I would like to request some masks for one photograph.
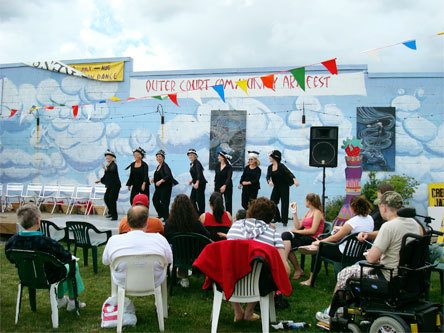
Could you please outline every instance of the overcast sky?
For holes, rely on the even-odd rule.
[[[0,0],[0,63],[13,63],[37,60],[62,60],[126,56],[134,58],[134,70],[163,70],[209,68],[225,68],[286,66],[293,67],[314,64],[337,56],[338,64],[367,64],[370,72],[391,72],[444,71],[444,36],[435,36],[439,32],[444,31],[444,0],[327,0],[323,1],[271,0],[94,0]],[[416,38],[418,50],[413,51],[402,45],[381,49],[377,56],[361,52]]]

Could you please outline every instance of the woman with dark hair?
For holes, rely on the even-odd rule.
[[[165,153],[163,150],[159,150],[156,154],[156,158],[158,165],[154,173],[154,177],[151,182],[155,184],[155,189],[152,200],[159,217],[164,219],[164,221],[168,220],[169,214],[169,207],[171,198],[172,186],[179,184],[173,177],[171,170],[168,165],[165,161]]]
[[[341,262],[342,258],[342,254],[345,248],[345,244],[332,244],[340,241],[345,237],[351,234],[362,232],[371,232],[374,228],[374,222],[372,216],[369,214],[371,210],[371,203],[363,196],[357,196],[352,198],[350,205],[351,211],[354,216],[345,222],[343,226],[334,228],[333,234],[328,237],[321,240],[317,240],[312,243],[312,245],[319,246],[320,242],[328,242],[323,245],[318,252],[317,255],[335,262]],[[313,263],[309,279],[300,283],[301,285],[310,286],[313,275],[313,272],[317,272],[321,269],[319,264],[316,268]]]
[[[175,197],[172,205],[168,221],[166,222],[164,230],[165,237],[169,240],[177,233],[191,232],[201,234],[209,238],[210,234],[209,233],[198,219],[198,216],[188,196],[184,194],[180,194]],[[181,279],[178,283],[185,288],[189,286],[188,276],[188,272],[178,269],[178,275]]]
[[[222,195],[218,192],[213,192],[210,198],[209,202],[212,212],[206,212],[200,216],[200,221],[207,229],[211,235],[211,239],[217,241],[226,238],[226,233],[230,227],[232,223],[232,218],[230,213],[225,210],[223,203]]]
[[[305,205],[308,210],[301,222],[297,215],[297,206],[295,202],[293,206],[292,204],[294,228],[289,232],[282,233],[282,237],[285,249],[285,255],[290,261],[294,267],[295,273],[294,271],[293,279],[298,279],[304,274],[298,262],[297,258],[292,250],[300,246],[309,245],[316,240],[316,238],[324,231],[324,221],[322,205],[319,195],[312,193],[306,194]]]
[[[187,155],[190,161],[190,174],[192,178],[189,183],[192,187],[190,198],[195,208],[199,215],[205,213],[205,190],[207,181],[203,173],[204,169],[202,165],[198,159],[198,155],[195,149],[188,149]]]
[[[259,167],[260,163],[259,156],[259,152],[255,151],[248,151],[248,165],[244,169],[242,176],[241,176],[238,188],[242,188],[242,207],[247,210],[250,201],[257,198],[258,192],[260,188],[260,184],[261,170]]]
[[[217,166],[215,171],[214,190],[221,193],[224,197],[226,210],[231,214],[232,212],[232,196],[233,190],[232,175],[231,156],[222,150],[218,155],[219,166]]]
[[[289,200],[290,188],[293,184],[297,187],[299,185],[298,181],[291,171],[283,164],[281,162],[282,156],[280,150],[273,150],[269,156],[269,160],[271,163],[268,168],[266,177],[267,181],[273,188],[270,199],[276,204],[276,209],[275,222],[282,222],[284,226],[287,226],[288,220]],[[279,211],[278,205],[281,200],[281,204],[282,216]]]
[[[104,200],[108,210],[107,218],[111,218],[112,221],[116,221],[118,217],[117,208],[117,202],[121,185],[121,184],[118,172],[118,167],[115,162],[116,156],[114,152],[108,150],[104,153],[106,164],[102,164],[102,168],[104,169],[104,174],[101,179],[96,181],[96,183],[101,183],[105,185],[106,191],[104,196]]]
[[[126,184],[128,186],[128,190],[131,191],[130,198],[130,203],[132,206],[134,197],[139,193],[144,194],[149,198],[149,178],[148,173],[149,171],[148,164],[142,160],[145,156],[145,151],[141,147],[137,147],[139,148],[133,150],[133,154],[134,160],[125,170],[130,169],[130,173],[129,178]]]

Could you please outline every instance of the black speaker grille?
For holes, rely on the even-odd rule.
[[[335,148],[331,143],[327,142],[319,142],[313,146],[312,153],[312,157],[314,161],[318,164],[323,165],[330,165],[334,160],[336,156],[336,153]]]
[[[312,126],[310,133],[310,152],[309,165],[316,167],[336,167],[337,165],[338,134],[338,127],[331,127],[327,126],[319,127]]]

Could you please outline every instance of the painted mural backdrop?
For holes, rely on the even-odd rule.
[[[0,182],[79,184],[91,184],[100,177],[104,151],[108,148],[116,152],[122,182],[126,182],[128,175],[123,169],[132,161],[132,149],[142,146],[146,151],[151,175],[155,167],[155,153],[160,147],[166,150],[166,160],[180,184],[174,187],[173,195],[190,192],[189,162],[186,153],[189,147],[195,147],[204,166],[208,184],[206,193],[208,198],[213,189],[214,172],[209,169],[211,112],[215,110],[242,110],[246,112],[245,150],[258,150],[260,154],[262,174],[260,195],[269,196],[272,191],[265,181],[269,150],[278,149],[282,151],[283,160],[300,180],[300,187],[291,189],[291,198],[302,206],[307,192],[322,193],[322,171],[308,166],[310,126],[339,126],[339,143],[356,133],[356,107],[364,105],[384,105],[396,108],[395,123],[396,138],[395,173],[411,175],[421,183],[413,202],[424,213],[427,201],[427,184],[444,180],[444,154],[443,93],[444,79],[442,73],[430,76],[385,78],[363,75],[367,67],[348,69],[349,77],[341,81],[341,72],[348,72],[346,67],[329,82],[329,87],[315,87],[313,77],[329,76],[324,72],[306,71],[312,82],[312,88],[304,93],[295,87],[280,93],[279,88],[284,82],[284,78],[278,78],[275,96],[272,90],[257,86],[254,94],[248,96],[242,91],[231,94],[227,91],[225,103],[212,90],[204,91],[197,100],[192,96],[180,97],[180,108],[168,100],[142,99],[130,102],[98,103],[115,95],[121,98],[146,96],[148,87],[161,86],[160,82],[172,77],[171,73],[147,75],[139,73],[132,78],[126,77],[124,82],[101,82],[49,72],[25,66],[0,66],[2,85],[0,136]],[[338,156],[338,167],[326,170],[327,176],[326,193],[331,198],[344,193],[345,181],[344,171],[346,167],[343,150]],[[178,82],[190,82],[199,76],[215,81],[234,82],[238,77],[223,71],[182,72],[173,79]],[[39,110],[40,125],[37,131],[35,112],[28,111],[34,105],[54,104],[65,104],[52,110]],[[120,193],[118,206],[121,213],[129,206],[129,193],[124,186]],[[160,102],[165,112],[165,125],[161,127],[157,109]],[[240,208],[240,191],[234,190],[233,198],[234,210]],[[80,104],[77,118],[73,118],[71,105]],[[241,173],[234,171],[233,182],[238,184]],[[252,71],[240,68],[239,75],[248,76]],[[306,113],[306,124],[301,123],[303,105]],[[13,117],[9,117],[11,108],[19,110]],[[132,75],[125,67],[125,75]],[[362,181],[366,181],[365,171]],[[380,172],[381,177],[388,173]]]

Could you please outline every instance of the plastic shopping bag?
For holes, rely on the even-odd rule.
[[[107,298],[102,307],[102,311],[101,318],[102,318],[101,325],[102,328],[113,328],[117,327],[117,317],[118,313],[117,298],[116,296],[112,296]],[[123,326],[135,326],[137,322],[137,318],[135,312],[135,307],[133,302],[129,298],[125,297],[124,305],[123,322]]]

